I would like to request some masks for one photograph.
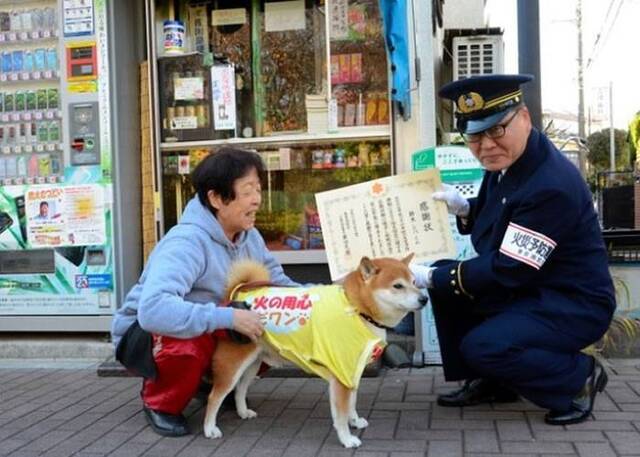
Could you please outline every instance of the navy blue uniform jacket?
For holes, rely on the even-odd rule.
[[[615,294],[608,268],[607,254],[590,193],[577,168],[564,157],[543,134],[533,128],[523,154],[499,180],[500,172],[486,172],[477,198],[470,199],[470,213],[465,225],[458,218],[458,228],[461,234],[469,234],[478,256],[458,265],[454,263],[436,269],[433,274],[433,286],[453,298],[463,295],[470,296],[479,313],[493,313],[508,309],[529,312],[542,316],[570,334],[582,337],[598,339],[609,324],[615,307]]]

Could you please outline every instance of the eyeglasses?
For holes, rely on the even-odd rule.
[[[483,131],[477,133],[469,134],[462,134],[462,136],[467,143],[479,143],[484,135],[491,139],[497,139],[502,137],[506,134],[506,129],[513,120],[518,114],[520,111],[519,109],[515,111],[515,113],[506,123],[502,124],[498,124],[491,127]]]

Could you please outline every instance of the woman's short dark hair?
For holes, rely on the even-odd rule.
[[[207,157],[198,164],[192,173],[191,178],[201,204],[211,209],[215,213],[215,209],[209,205],[208,194],[211,190],[220,196],[225,203],[234,200],[236,196],[233,187],[235,181],[245,176],[254,168],[262,181],[264,177],[264,168],[263,161],[257,153],[239,148],[223,147]]]

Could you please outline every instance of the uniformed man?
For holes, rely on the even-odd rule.
[[[533,79],[528,75],[488,75],[456,81],[443,86],[439,95],[456,103],[457,127],[472,152],[486,170],[478,198],[466,199],[451,186],[433,196],[447,204],[449,212],[456,215],[460,234],[469,234],[478,256],[464,261],[439,261],[430,267],[417,265],[412,267],[418,285],[429,288],[447,381],[466,380],[461,389],[437,397],[440,406],[464,406],[487,402],[515,402],[518,394],[549,410],[544,419],[549,424],[562,425],[582,422],[590,416],[596,395],[607,384],[607,375],[598,361],[580,351],[600,339],[610,324],[615,307],[614,289],[608,269],[607,256],[591,195],[577,168],[566,159],[541,132],[533,128],[529,111],[524,104],[520,85]]]

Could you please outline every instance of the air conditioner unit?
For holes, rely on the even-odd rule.
[[[453,80],[457,80],[479,75],[502,73],[504,72],[504,47],[502,35],[476,35],[472,36],[461,36],[453,38]]]

